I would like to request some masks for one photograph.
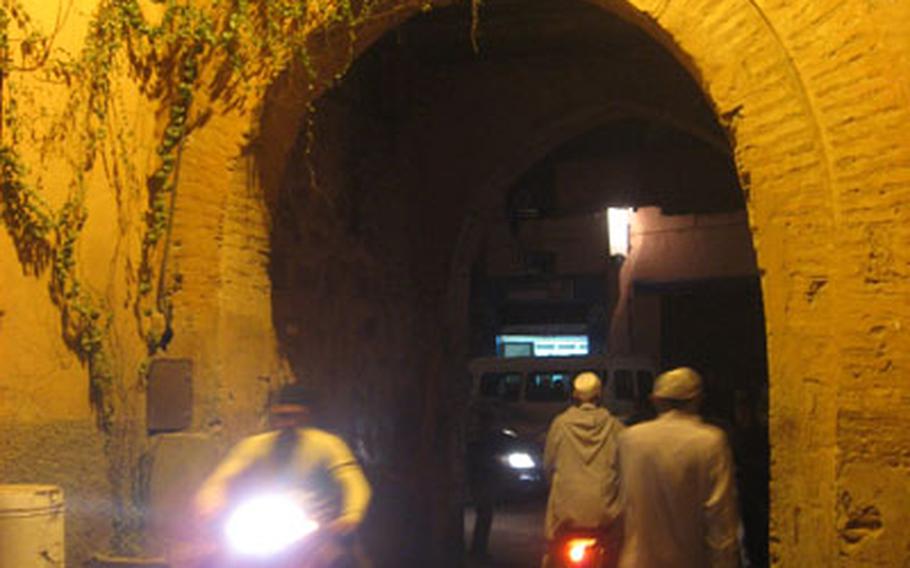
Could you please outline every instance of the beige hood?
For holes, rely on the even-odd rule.
[[[561,417],[561,422],[565,429],[563,441],[567,445],[580,456],[583,463],[590,464],[604,448],[608,441],[614,438],[622,426],[606,409],[589,404],[585,404],[579,407],[573,407],[567,410]]]

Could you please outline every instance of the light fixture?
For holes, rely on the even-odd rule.
[[[617,208],[611,207],[607,209],[607,223],[609,242],[610,257],[624,257],[628,256],[630,239],[629,234],[630,221],[632,213],[632,208]]]

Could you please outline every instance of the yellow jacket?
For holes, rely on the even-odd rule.
[[[341,510],[338,520],[358,524],[362,521],[371,498],[371,489],[356,459],[344,441],[336,436],[316,428],[303,428],[298,430],[297,446],[293,454],[291,468],[302,480],[317,473],[326,473],[336,482],[341,494]],[[220,510],[224,507],[232,481],[255,465],[269,458],[279,436],[278,430],[244,438],[233,447],[226,457],[206,480],[197,493],[195,501],[197,511],[205,517]]]

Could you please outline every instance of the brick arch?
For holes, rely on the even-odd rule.
[[[819,313],[828,310],[830,296],[813,305],[793,300],[794,295],[820,281],[825,287],[835,279],[832,268],[816,260],[830,245],[819,241],[837,224],[838,208],[831,181],[831,165],[818,116],[794,60],[766,15],[754,1],[694,2],[589,0],[641,27],[672,53],[698,83],[728,135],[747,203],[765,298],[771,401],[771,426],[774,457],[772,491],[772,554],[783,561],[790,557],[808,565],[828,565],[835,555],[835,410],[831,406],[809,409],[800,392],[807,377],[832,375],[833,345],[830,328],[807,329],[791,324],[811,308],[811,318],[827,319]],[[547,146],[568,135],[587,120],[595,123],[618,109],[585,109],[544,131],[526,147],[521,163],[507,163],[491,174],[476,193],[488,202],[476,204],[476,215],[465,222],[451,267],[450,304],[454,330],[462,327],[471,261],[480,245],[485,224],[484,213],[504,187],[536,159],[545,155]],[[792,355],[796,344],[820,356],[809,362]],[[816,546],[800,546],[800,539],[812,538]],[[819,233],[811,244],[806,243],[807,231]],[[811,420],[799,417],[808,411]]]
[[[755,2],[694,2],[589,0],[641,27],[673,54],[700,86],[728,135],[747,204],[765,299],[771,398],[771,441],[774,453],[771,494],[771,553],[785,564],[789,558],[806,565],[829,565],[836,554],[835,408],[806,403],[802,391],[809,377],[833,375],[834,345],[831,328],[806,329],[792,323],[803,317],[825,320],[830,296],[813,306],[793,301],[794,290],[810,289],[814,281],[826,286],[836,279],[833,268],[816,260],[832,245],[816,241],[805,247],[807,233],[830,234],[838,221],[838,206],[831,180],[831,164],[818,115],[796,63],[767,17]],[[479,245],[478,221],[469,219],[462,237],[467,247]],[[469,254],[455,257],[451,277],[464,279],[470,268],[462,264]],[[820,355],[811,362],[793,356],[794,344]],[[500,184],[505,179],[499,171],[487,183]],[[453,298],[455,305],[464,305],[465,297]],[[815,543],[810,547],[799,544],[809,538]],[[826,395],[821,392],[812,395],[815,402]],[[803,205],[790,205],[789,199],[803,201]],[[802,418],[807,411],[812,419]]]
[[[774,460],[772,490],[772,553],[783,564],[833,565],[837,549],[837,464],[834,449],[837,445],[837,385],[818,378],[836,376],[837,342],[831,340],[835,329],[829,324],[837,281],[843,277],[831,252],[841,217],[841,206],[834,180],[838,172],[832,159],[832,138],[800,64],[810,47],[790,48],[774,22],[754,0],[588,0],[635,23],[664,45],[695,78],[727,131],[746,198],[764,288],[771,388],[771,425]],[[290,148],[297,134],[304,96],[291,82],[266,105],[265,124],[272,120],[273,144]],[[383,32],[393,29],[417,10],[403,1],[404,10],[367,32],[358,53]],[[282,150],[273,163],[261,169],[266,192],[272,184],[269,172],[281,172]],[[812,19],[795,9],[778,8],[775,18]],[[494,171],[488,184],[501,184],[511,173]],[[453,274],[463,270],[463,259],[454,259]]]

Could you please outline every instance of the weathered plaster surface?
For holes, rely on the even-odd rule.
[[[38,419],[32,423],[10,420],[5,413],[0,421],[0,480],[4,483],[37,483],[58,485],[63,489],[66,509],[65,526],[67,566],[80,566],[98,546],[106,542],[110,535],[112,514],[111,489],[108,480],[108,469],[103,447],[104,441],[97,431],[93,420]]]

